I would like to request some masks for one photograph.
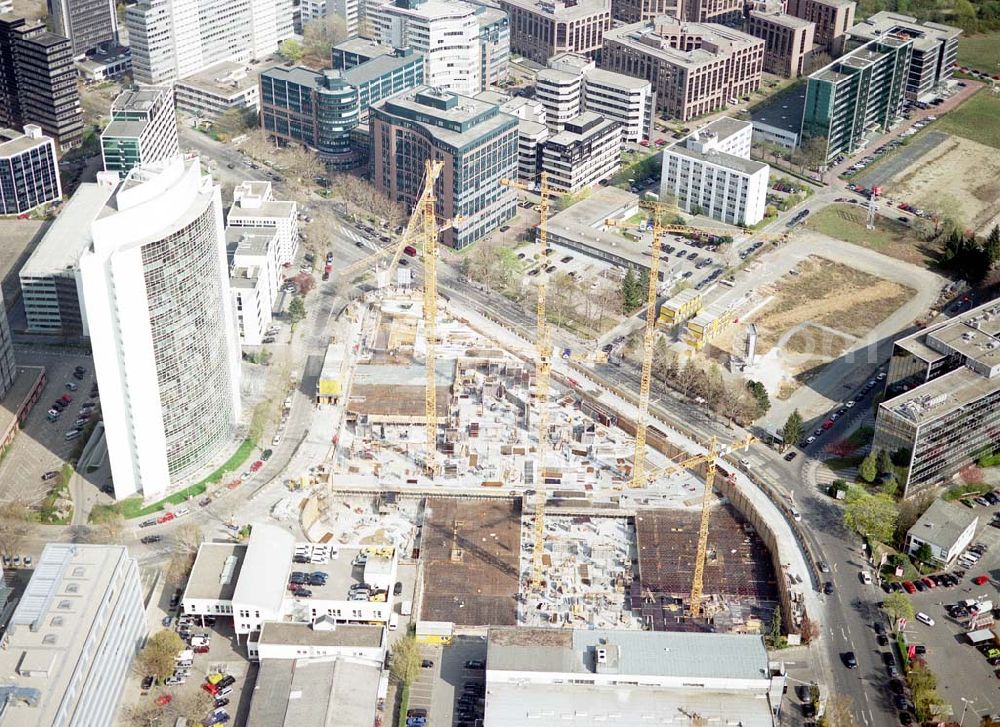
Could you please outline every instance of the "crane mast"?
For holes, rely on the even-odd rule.
[[[436,265],[438,250],[438,231],[435,213],[436,198],[434,192],[434,185],[443,164],[439,161],[427,160],[426,165],[426,189],[420,199],[420,210],[414,210],[414,217],[419,213],[423,216],[423,261],[424,265],[423,310],[426,344],[426,379],[425,402],[426,455],[425,466],[428,474],[432,476],[437,472],[437,408],[436,385],[436,360],[437,286]]]

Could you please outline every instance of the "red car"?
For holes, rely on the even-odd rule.
[[[250,471],[255,473],[261,469],[264,463],[262,460],[258,460],[253,462],[250,467]]]
[[[920,580],[930,589],[935,588],[937,584],[929,577],[924,577]]]
[[[828,430],[834,426],[834,422],[835,421],[827,419],[829,420],[824,421],[822,425],[821,425],[824,430]]]
[[[916,588],[911,581],[904,581],[902,584],[903,588],[909,593],[912,594],[916,592]]]
[[[977,585],[981,586],[986,584],[988,581],[988,575],[980,575],[973,579],[973,582]]]
[[[168,694],[161,694],[155,701],[158,706],[164,706],[170,703],[173,699],[172,695]]]
[[[203,654],[209,652],[209,646],[201,646],[193,648],[193,652],[196,654]]]
[[[166,523],[176,518],[175,517],[174,513],[167,513],[157,518],[157,523],[160,524]]]
[[[71,403],[73,401],[73,397],[69,394],[63,394],[59,399],[67,404]]]
[[[210,683],[206,682],[201,685],[201,687],[203,690],[214,696],[218,694],[219,689],[214,685]]]
[[[645,147],[649,147],[651,145],[650,144],[649,140],[644,139],[639,142],[641,146]]]

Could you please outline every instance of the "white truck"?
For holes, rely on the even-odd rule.
[[[411,615],[412,611],[412,601],[402,601],[401,605],[400,614],[403,616],[407,616]]]

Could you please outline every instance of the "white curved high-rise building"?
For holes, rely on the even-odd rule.
[[[220,189],[208,175],[203,175],[197,158],[177,156],[156,164],[135,167],[120,184],[92,224],[92,244],[80,259],[82,305],[92,346],[116,497],[120,498],[140,491],[146,499],[157,497],[214,462],[233,439],[240,413],[239,386],[240,353],[231,311]]]

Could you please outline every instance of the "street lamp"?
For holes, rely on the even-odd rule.
[[[964,705],[961,718],[959,723],[960,727],[963,727],[966,713],[970,704],[974,704],[976,700],[972,700],[962,697],[960,698]]]

